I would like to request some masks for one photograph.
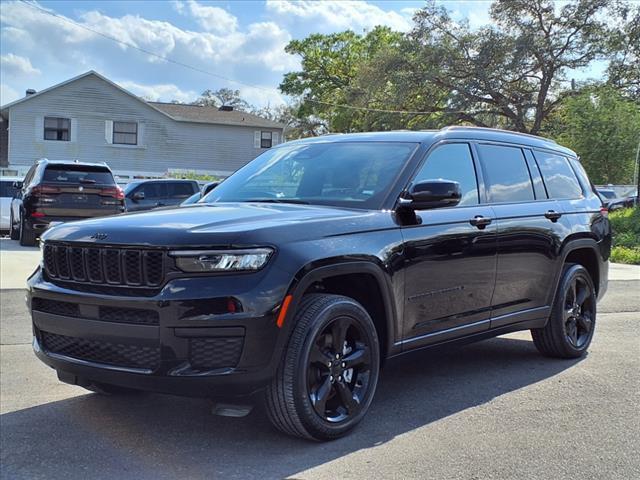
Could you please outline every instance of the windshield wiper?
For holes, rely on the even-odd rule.
[[[256,199],[244,200],[244,202],[249,203],[280,203],[301,204],[309,204],[309,202],[301,200],[295,199],[289,199],[269,198],[265,198],[263,199]]]
[[[79,183],[88,184],[95,184],[96,182],[96,180],[94,179],[89,179],[83,178],[79,180],[81,182]]]

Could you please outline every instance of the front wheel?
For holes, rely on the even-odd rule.
[[[266,391],[266,407],[271,421],[280,430],[290,435],[321,441],[339,438],[354,428],[364,417],[372,401],[378,380],[380,361],[380,349],[374,323],[365,309],[353,299],[337,295],[311,294],[303,298],[293,321],[295,325],[275,376]]]
[[[16,228],[15,222],[12,212],[10,215],[10,239],[13,240],[19,240],[19,237],[20,233],[18,228]]]
[[[569,264],[564,266],[550,317],[545,327],[531,330],[533,341],[538,350],[545,356],[561,358],[578,358],[585,354],[592,340],[596,321],[596,292],[590,274],[582,265],[574,264]]]

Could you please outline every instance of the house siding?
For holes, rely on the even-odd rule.
[[[223,174],[231,173],[262,153],[264,149],[254,148],[254,131],[261,130],[282,133],[281,129],[182,122],[175,121],[142,102],[135,99],[96,76],[90,75],[69,83],[9,108],[9,122],[11,126],[9,135],[8,158],[10,166],[29,166],[42,157],[54,160],[75,160],[91,162],[106,162],[114,172],[145,172],[161,174],[170,169],[205,171]],[[139,137],[137,146],[111,145],[105,137],[105,125],[108,120],[139,122]],[[71,141],[44,141],[43,120],[45,116],[72,118]]]

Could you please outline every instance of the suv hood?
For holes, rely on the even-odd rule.
[[[157,246],[219,246],[272,244],[393,227],[395,225],[389,212],[350,209],[322,206],[287,204],[239,203],[213,203],[127,214],[67,223],[52,228],[43,235],[43,240],[68,241],[107,244]]]

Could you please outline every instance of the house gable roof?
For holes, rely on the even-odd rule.
[[[157,102],[149,102],[137,96],[96,72],[92,70],[60,83],[19,99],[0,107],[0,114],[16,105],[22,103],[89,76],[93,76],[103,81],[127,95],[175,121],[198,123],[273,128],[283,128],[284,125],[249,113],[237,111],[220,111],[215,107],[207,107],[195,105],[176,104]]]
[[[245,126],[271,128],[283,128],[284,125],[250,113],[238,110],[226,111],[219,110],[218,107],[198,105],[155,102],[146,102],[152,106],[159,110],[164,112],[173,118],[178,121]]]

